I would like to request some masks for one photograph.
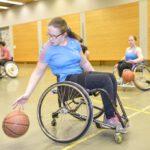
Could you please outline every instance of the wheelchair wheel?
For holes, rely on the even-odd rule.
[[[134,82],[135,86],[141,90],[145,91],[150,90],[150,70],[144,65],[139,65],[134,68],[135,77]]]
[[[19,70],[17,66],[14,62],[10,61],[9,60],[6,64],[5,62],[4,68],[6,73],[9,77],[13,78],[17,77]]]
[[[0,78],[4,77],[6,74],[4,67],[5,66],[0,66]]]
[[[88,93],[79,85],[75,83],[67,81],[68,82],[62,82],[54,84],[47,88],[42,95],[39,100],[37,112],[38,121],[41,128],[45,135],[57,142],[64,143],[72,142],[72,141],[76,140],[85,134],[88,129],[89,128],[93,118],[93,108]],[[76,102],[78,103],[74,103],[74,101]]]

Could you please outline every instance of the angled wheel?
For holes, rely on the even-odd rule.
[[[113,69],[113,73],[116,79],[117,83],[117,85],[120,85],[120,79],[119,75],[118,70],[119,69],[115,68]]]
[[[145,91],[150,90],[150,71],[148,67],[144,65],[139,65],[134,68],[135,77],[134,82],[135,86],[141,90]]]
[[[19,70],[17,65],[12,61],[7,61],[9,62],[5,63],[4,68],[6,73],[9,77],[14,78],[18,76]]]
[[[4,67],[5,66],[0,66],[0,78],[4,77],[6,74]]]
[[[44,92],[40,98],[38,105],[37,113],[39,124],[44,134],[53,140],[57,142],[66,143],[76,140],[85,134],[89,127],[91,123],[93,116],[93,109],[88,93],[79,85],[75,83],[67,81],[68,82],[62,82],[54,84],[47,88]],[[76,103],[73,102],[75,101]]]

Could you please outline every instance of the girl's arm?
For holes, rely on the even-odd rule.
[[[80,52],[81,58],[80,66],[81,64],[81,66],[84,70],[85,71],[95,71],[91,64],[90,63],[85,57],[82,51]]]
[[[18,98],[13,105],[14,109],[15,108],[19,105],[20,106],[26,103],[26,102],[29,98],[33,92],[38,83],[43,76],[47,67],[47,64],[46,64],[39,62],[38,63],[30,78],[26,89],[23,95]]]

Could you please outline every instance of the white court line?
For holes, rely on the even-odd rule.
[[[141,109],[137,108],[135,108],[126,106],[123,108],[137,112],[142,112],[142,113],[150,115],[150,111],[145,111]]]
[[[128,118],[131,118],[139,114],[144,112],[145,111],[150,108],[150,104],[149,106],[144,107],[146,108],[141,109],[141,111],[136,112],[130,115]]]
[[[100,133],[105,130],[106,130],[108,129],[105,129],[101,130],[93,134],[87,136],[79,140],[78,140],[75,142],[62,149],[63,150],[68,150],[75,147],[76,146],[92,138],[96,136]],[[127,117],[130,118],[134,117],[139,114],[144,112],[145,111],[150,108],[150,104],[149,106],[147,106],[144,108],[140,110],[139,111],[132,114]]]

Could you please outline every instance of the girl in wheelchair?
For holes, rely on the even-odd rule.
[[[0,41],[0,79],[2,77],[1,70],[1,66],[5,66],[3,65],[8,61],[10,61],[12,57],[10,51],[5,47],[6,45],[6,43],[2,41]]]
[[[122,78],[122,74],[124,69],[128,69],[132,70],[134,67],[136,65],[143,62],[144,60],[144,59],[141,48],[137,46],[136,47],[136,43],[137,39],[136,36],[132,35],[130,36],[129,36],[128,40],[129,46],[126,50],[125,55],[118,63],[119,64],[114,65],[116,66],[114,67],[118,69],[118,73],[120,78],[120,83],[122,83],[123,82],[121,76]]]
[[[14,78],[18,76],[18,71],[19,73],[18,67],[15,63],[14,61],[13,63],[13,56],[12,58],[10,51],[4,46],[6,45],[5,42],[1,41],[0,42],[0,57],[1,55],[0,60],[0,78],[7,76],[12,77],[10,78]]]
[[[58,17],[53,19],[52,19],[48,25],[48,30],[47,34],[49,38],[49,40],[42,48],[40,56],[39,61],[34,71],[31,76],[27,87],[26,90],[22,96],[21,96],[14,102],[13,107],[14,108],[22,106],[25,104],[31,95],[33,91],[44,74],[45,71],[48,66],[52,71],[54,75],[59,76],[59,82],[68,81],[76,82],[77,83],[81,85],[86,89],[93,90],[91,89],[101,88],[108,92],[116,108],[117,85],[116,80],[113,74],[112,73],[108,73],[96,72],[92,66],[83,54],[80,44],[77,40],[76,38],[76,34],[71,31],[66,22],[64,19]],[[108,124],[113,125],[119,129],[120,131],[124,129],[123,128],[116,114],[115,110],[107,96],[103,93],[104,94],[101,94],[103,102],[105,114],[105,122]]]

